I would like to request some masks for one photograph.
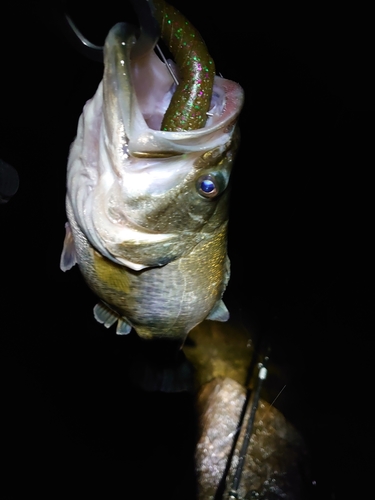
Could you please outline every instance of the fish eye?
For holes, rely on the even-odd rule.
[[[222,191],[220,183],[216,176],[210,174],[206,174],[199,177],[196,184],[199,194],[206,198],[212,198],[218,195]]]

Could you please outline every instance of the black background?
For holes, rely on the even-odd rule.
[[[174,5],[201,31],[220,74],[241,84],[247,97],[240,121],[242,141],[233,177],[229,240],[232,276],[225,298],[231,312],[250,328],[271,335],[272,361],[288,374],[282,409],[306,438],[313,458],[314,498],[343,498],[368,485],[368,472],[374,463],[365,456],[371,448],[371,393],[364,392],[373,349],[373,199],[370,169],[373,165],[365,153],[369,132],[365,121],[368,107],[365,49],[368,43],[364,13],[306,6],[295,10],[267,3],[262,9],[236,0],[223,8],[211,0],[174,1]],[[8,204],[0,206],[1,238],[1,294],[2,438],[6,477],[15,494],[20,488],[54,497],[57,492],[89,494],[104,486],[105,498],[118,498],[114,491],[121,487],[124,497],[135,491],[139,498],[194,498],[193,471],[194,415],[190,395],[141,394],[129,382],[124,366],[131,355],[131,340],[114,336],[95,323],[91,313],[95,301],[76,269],[64,274],[58,269],[65,224],[64,198],[67,155],[84,102],[93,96],[102,75],[102,66],[81,56],[60,34],[56,17],[60,4],[31,2],[26,5],[14,3],[1,13],[1,112],[0,156],[16,168],[20,177],[20,190]],[[89,40],[101,44],[109,28],[117,21],[129,20],[127,3],[108,2],[97,7],[84,1],[66,4],[70,13]]]

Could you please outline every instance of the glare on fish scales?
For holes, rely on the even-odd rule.
[[[193,120],[195,128],[173,124],[165,131],[165,121],[170,109],[176,115],[176,96],[180,107],[180,85],[176,88],[167,66],[151,51],[141,58],[130,59],[133,33],[128,26],[120,23],[112,28],[106,40],[104,52],[104,76],[94,97],[86,103],[78,125],[77,136],[72,145],[68,162],[66,207],[68,218],[61,267],[65,271],[77,263],[87,283],[101,300],[94,310],[95,318],[107,327],[117,323],[117,334],[128,334],[133,327],[141,338],[161,338],[175,340],[182,346],[189,331],[205,319],[227,321],[229,314],[222,300],[230,276],[230,265],[227,253],[227,231],[230,176],[238,144],[238,133],[235,123],[243,103],[243,91],[238,84],[214,75],[203,94],[207,111],[203,124]],[[184,18],[168,5],[158,1],[159,7],[181,23]],[[193,98],[197,88],[194,82],[188,81],[185,87]],[[209,57],[205,45],[200,44],[200,57]],[[170,37],[169,29],[162,22],[162,37]],[[176,76],[181,82],[185,76],[182,72]],[[183,113],[193,116],[188,106]],[[179,49],[182,55],[183,49],[173,45],[171,51]],[[143,184],[145,170],[149,181]],[[190,33],[193,28],[187,24]]]

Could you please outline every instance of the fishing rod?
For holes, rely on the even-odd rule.
[[[231,488],[228,496],[228,500],[239,500],[238,492],[246,456],[254,426],[256,412],[258,408],[262,386],[267,377],[267,367],[269,360],[269,348],[267,353],[264,357],[262,362],[258,364],[258,371],[257,382],[253,398],[252,399],[252,405],[246,428],[244,439],[240,450],[238,464],[234,476]]]
[[[225,500],[242,500],[239,496],[238,490],[240,485],[245,461],[253,430],[256,413],[264,380],[266,380],[268,372],[267,367],[269,362],[270,348],[268,342],[266,349],[262,349],[262,345],[255,349],[255,352],[265,352],[262,361],[258,362],[255,355],[250,364],[245,385],[248,387],[251,379],[258,368],[255,390],[248,389],[239,419],[237,429],[233,439],[232,446],[228,457],[226,466],[215,494],[214,500],[224,500],[224,496],[227,486],[227,480],[230,470],[238,439],[245,424],[245,417],[248,412],[250,401],[252,404],[250,412],[246,425],[246,429],[244,439],[239,454],[238,464],[234,474],[231,486]],[[264,339],[261,343],[264,345]]]

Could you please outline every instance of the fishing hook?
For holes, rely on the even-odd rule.
[[[154,15],[155,11],[155,7],[152,0],[130,0],[139,21],[139,29],[140,33],[138,38],[132,49],[132,58],[136,59],[153,50],[160,36],[160,29],[158,24]],[[80,31],[71,18],[64,10],[60,25],[62,30],[66,37],[78,51],[90,59],[99,62],[103,62],[103,57],[104,47],[91,43]]]

